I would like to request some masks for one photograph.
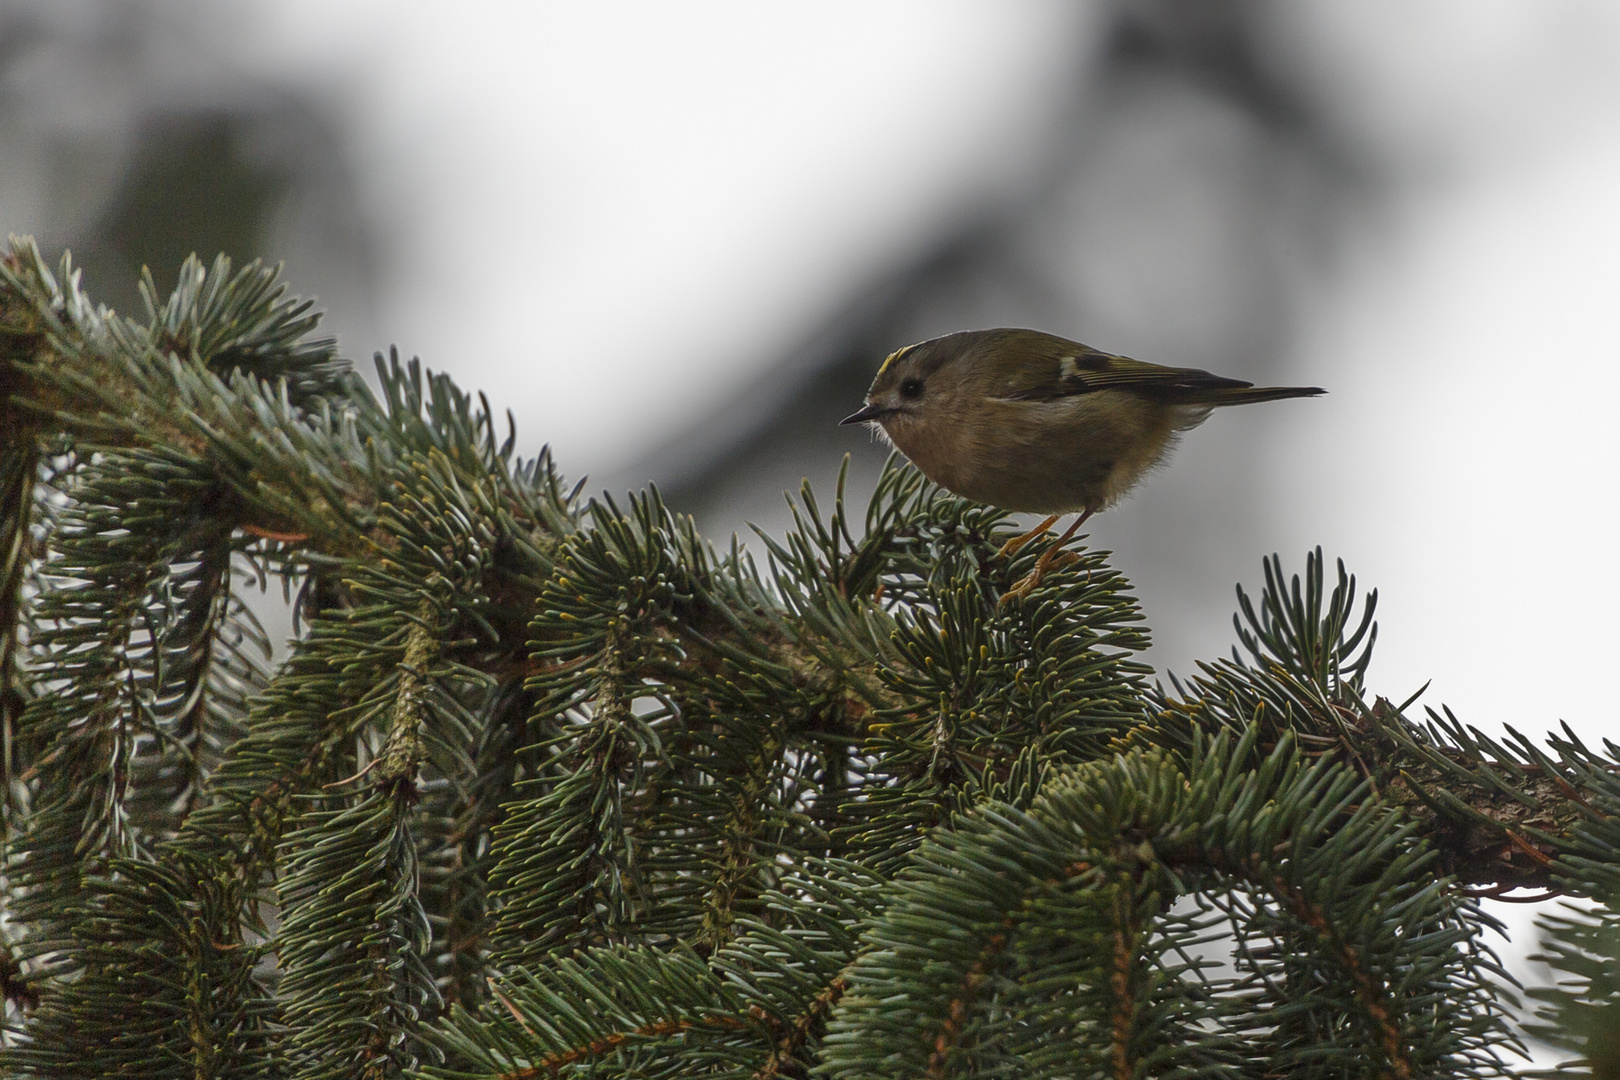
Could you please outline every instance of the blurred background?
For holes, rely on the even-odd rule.
[[[1620,261],[1620,4],[1610,0],[906,0],[800,3],[406,3],[390,0],[0,0],[0,228],[73,250],[93,296],[128,311],[142,263],[166,285],[188,251],[284,260],[294,289],[317,296],[345,353],[368,369],[372,352],[395,344],[515,413],[525,455],[550,442],[565,473],[615,492],[654,481],[719,544],[751,522],[778,533],[787,519],[782,493],[808,477],[825,501],[846,452],[854,497],[864,499],[885,454],[863,431],[840,428],[884,355],[904,343],[963,328],[1027,324],[1140,358],[1264,382],[1322,384],[1330,396],[1222,412],[1187,438],[1173,463],[1090,530],[1135,582],[1156,639],[1151,662],[1179,674],[1230,648],[1234,582],[1259,583],[1261,558],[1276,550],[1292,572],[1317,543],[1381,592],[1375,690],[1398,701],[1418,690],[1484,729],[1541,732],[1564,720],[1586,738],[1620,737],[1606,667],[1620,651],[1615,558]]]

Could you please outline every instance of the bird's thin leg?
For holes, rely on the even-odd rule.
[[[1046,532],[1061,518],[1062,514],[1055,514],[1048,517],[1034,529],[1010,540],[1004,544],[997,554],[997,558],[1009,559],[1028,543]]]
[[[1077,517],[1051,546],[1041,555],[1032,571],[1012,587],[1001,599],[1002,604],[1014,598],[1022,598],[1038,585],[1044,574],[1062,551],[1065,545],[1086,520],[1092,515],[1093,511],[1088,509]]]

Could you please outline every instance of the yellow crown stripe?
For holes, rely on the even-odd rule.
[[[885,360],[878,370],[877,375],[880,376],[895,362],[915,348],[915,343],[901,348],[890,354]]]

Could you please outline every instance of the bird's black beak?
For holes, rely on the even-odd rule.
[[[856,412],[839,421],[841,426],[854,424],[877,420],[895,411],[878,405],[869,403]]]

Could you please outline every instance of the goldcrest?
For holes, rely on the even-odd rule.
[[[1318,387],[1262,387],[1195,369],[1166,367],[1103,352],[1057,336],[1032,330],[1003,328],[955,333],[898,349],[882,363],[867,394],[865,405],[841,423],[872,423],[929,478],[953,493],[1007,510],[1050,514],[1043,526],[1006,545],[1008,555],[1070,511],[1081,515],[1026,579],[1007,595],[1021,595],[1035,584],[1057,550],[1087,517],[1114,504],[1169,453],[1180,432],[1199,425],[1215,407],[1323,394]]]

